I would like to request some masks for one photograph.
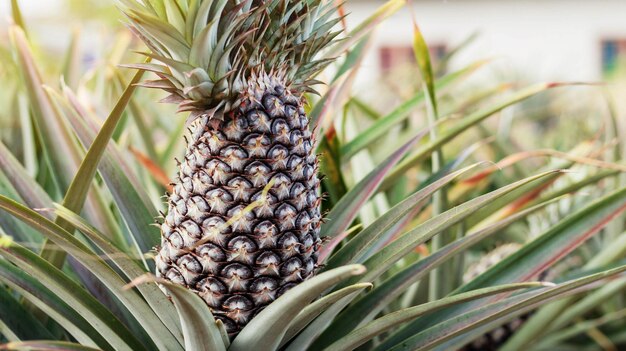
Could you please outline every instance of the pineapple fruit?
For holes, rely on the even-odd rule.
[[[523,325],[525,321],[532,316],[533,312],[529,312],[518,317],[482,335],[463,347],[458,351],[496,351]],[[483,256],[468,268],[463,277],[463,281],[466,283],[487,271],[492,267],[521,248],[521,245],[516,243],[508,243],[500,245]],[[539,276],[539,280],[545,280],[547,274],[544,272]]]
[[[160,79],[142,83],[146,87],[163,89],[170,94],[165,101],[179,104],[179,111],[190,111],[188,144],[168,201],[168,209],[161,226],[162,242],[155,260],[157,276],[184,286],[197,293],[210,307],[215,316],[223,322],[231,336],[236,335],[253,316],[287,290],[311,276],[317,268],[317,250],[320,245],[321,203],[317,158],[314,152],[314,139],[304,107],[306,103],[304,95],[316,82],[310,79],[331,61],[315,59],[316,54],[332,42],[337,33],[330,30],[338,20],[333,18],[334,8],[317,0],[272,1],[192,0],[162,2],[129,0],[123,2],[130,27],[151,51],[147,56],[158,62],[128,66],[156,73]]]

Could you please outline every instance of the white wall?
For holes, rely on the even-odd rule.
[[[50,16],[58,15],[60,9],[63,2],[62,0],[22,0],[18,2],[22,11],[24,16],[28,18],[38,19]],[[7,25],[11,12],[10,0],[2,0],[0,3],[0,28],[4,28]]]
[[[451,48],[475,31],[481,32],[479,38],[455,59],[452,66],[457,68],[475,60],[489,57],[496,58],[496,64],[524,73],[529,80],[574,80],[591,81],[601,79],[601,62],[600,39],[610,37],[626,37],[626,1],[622,0],[424,0],[412,2],[418,23],[428,43],[444,42]],[[385,44],[411,44],[412,27],[409,10],[403,9],[378,29],[373,49],[365,61],[362,79],[371,79],[378,74],[378,57],[375,47]],[[348,1],[347,10],[351,13],[347,19],[351,27],[365,18],[377,7],[381,5],[381,1]]]
[[[458,68],[476,60],[489,57],[496,58],[495,65],[502,67],[507,71],[523,72],[529,80],[597,80],[601,78],[600,39],[610,37],[626,37],[626,0],[412,0],[413,6],[419,25],[429,43],[446,43],[450,48],[478,30],[481,34],[473,44],[462,52],[453,63],[453,68]],[[71,28],[79,19],[58,20],[63,17],[63,0],[21,0],[20,4],[30,27],[42,43],[57,48],[65,47]],[[374,46],[365,60],[360,79],[370,81],[378,76],[378,60],[377,47],[384,44],[411,44],[412,29],[409,10],[403,9],[379,27],[376,34]],[[351,28],[371,14],[384,1],[362,0],[348,0],[346,7],[349,13],[348,23]],[[0,39],[4,34],[10,12],[9,0],[0,0]],[[114,0],[101,0],[108,2],[113,6]]]

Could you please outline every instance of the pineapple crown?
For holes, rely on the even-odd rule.
[[[142,82],[143,87],[163,89],[171,94],[162,101],[179,104],[179,112],[191,111],[191,119],[204,115],[222,120],[224,113],[232,110],[241,104],[248,86],[260,77],[269,75],[280,79],[285,86],[294,93],[315,92],[311,86],[320,83],[312,78],[330,63],[333,59],[316,59],[317,54],[335,40],[339,32],[331,29],[342,19],[334,15],[337,6],[318,0],[118,0],[132,30],[147,46],[151,51],[143,54],[152,59],[151,63],[137,64],[125,66],[155,73],[160,79]]]

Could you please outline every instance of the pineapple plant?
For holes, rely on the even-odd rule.
[[[311,0],[230,1],[226,0],[119,0],[127,28],[106,36],[113,39],[93,68],[82,69],[73,42],[61,68],[29,47],[37,39],[20,13],[18,1],[12,1],[11,41],[0,57],[16,70],[0,70],[1,79],[12,82],[2,94],[0,120],[10,122],[0,144],[0,350],[319,350],[450,350],[459,348],[536,310],[499,348],[506,350],[596,346],[573,320],[597,316],[607,309],[606,294],[618,294],[609,302],[618,304],[626,266],[619,260],[626,246],[623,230],[626,190],[616,177],[625,167],[605,154],[608,146],[597,139],[578,141],[578,147],[566,152],[520,149],[514,133],[509,146],[474,138],[492,136],[498,112],[515,104],[523,121],[525,100],[566,84],[538,84],[512,91],[455,85],[485,63],[481,62],[436,78],[430,63],[427,46],[416,25],[413,40],[423,88],[410,87],[402,103],[380,112],[353,94],[351,85],[377,25],[406,4],[400,0],[388,1],[353,30],[341,21],[344,10],[334,3]],[[482,253],[490,240],[521,243],[462,280],[470,250]],[[534,281],[539,273],[574,252],[582,261],[548,282]],[[589,322],[620,347],[621,330],[605,323],[619,317],[619,313]],[[554,158],[550,162],[525,162],[525,155],[543,153]],[[132,65],[135,49],[143,53],[147,62]],[[162,93],[175,106],[153,104]],[[177,118],[173,107],[189,116]],[[555,170],[576,169],[575,175]],[[158,227],[152,223],[161,210]],[[479,162],[499,160],[494,166]],[[557,304],[539,307],[558,298]]]
[[[498,350],[523,323],[529,318],[529,314],[525,314],[489,332],[482,335],[478,338],[460,349],[460,351],[486,350]],[[500,245],[488,252],[476,262],[469,266],[463,277],[464,282],[468,282],[487,271],[490,268],[519,249],[521,245],[514,243],[509,243]]]
[[[330,45],[337,33],[332,30],[338,19],[333,14],[333,7],[320,1],[231,2],[208,0],[190,3],[183,7],[158,11],[147,1],[142,4],[126,1],[124,11],[133,30],[152,51],[146,55],[161,63],[135,66],[140,69],[158,73],[160,79],[144,82],[144,86],[162,89],[170,93],[166,101],[178,104],[178,112],[190,112],[188,145],[168,200],[168,209],[161,226],[162,240],[156,259],[156,275],[198,292],[230,334],[234,335],[258,312],[291,287],[303,281],[317,270],[317,252],[320,245],[321,208],[320,185],[314,139],[305,110],[305,92],[313,91],[313,76],[331,62],[316,59],[316,54]],[[178,21],[169,24],[174,12]]]

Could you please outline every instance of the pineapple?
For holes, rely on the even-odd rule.
[[[526,320],[532,316],[533,312],[529,312],[518,317],[484,334],[463,347],[458,351],[495,351],[499,349],[524,324]],[[500,245],[483,256],[468,268],[463,277],[463,281],[466,283],[487,271],[492,267],[521,248],[521,245],[516,243],[508,243]],[[539,280],[546,280],[548,272],[546,271],[539,275]]]
[[[161,226],[162,242],[155,259],[157,276],[184,286],[198,294],[224,324],[232,338],[262,309],[290,288],[315,274],[320,243],[321,203],[317,158],[314,152],[314,139],[304,107],[306,103],[304,92],[314,92],[312,76],[324,69],[331,60],[315,60],[316,54],[333,42],[337,33],[330,30],[337,22],[333,7],[318,0],[233,1],[229,0],[181,0],[175,1],[125,0],[122,7],[131,28],[152,52],[145,54],[157,63],[128,66],[156,73],[160,79],[143,82],[146,87],[163,89],[170,94],[164,101],[177,103],[180,111],[190,111],[188,144],[167,202],[168,208]]]

